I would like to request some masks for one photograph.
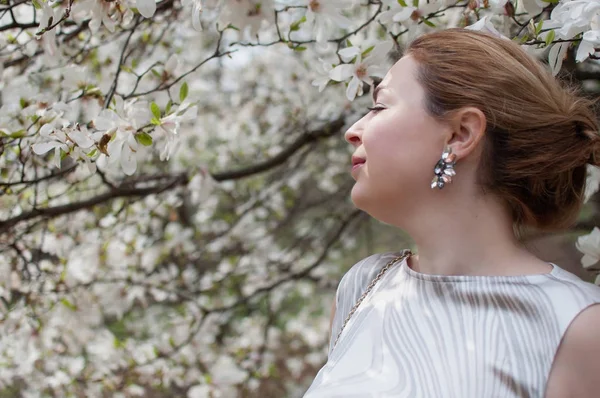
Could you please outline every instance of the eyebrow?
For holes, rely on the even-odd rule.
[[[377,85],[374,90],[373,93],[373,102],[376,102],[379,91],[380,91],[387,88],[387,87],[381,85]]]

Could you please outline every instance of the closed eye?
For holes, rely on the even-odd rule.
[[[369,111],[377,112],[385,109],[385,108],[380,106],[376,106],[374,107],[368,107]]]

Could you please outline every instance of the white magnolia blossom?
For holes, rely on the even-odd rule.
[[[437,0],[427,1],[420,1],[416,6],[410,1],[406,2],[405,6],[401,5],[397,0],[384,0],[383,3],[391,8],[380,15],[380,21],[385,24],[389,24],[393,22],[398,22],[410,25],[418,23],[422,18],[426,18],[430,14],[442,8],[443,3]]]
[[[488,16],[485,16],[475,23],[466,27],[466,29],[481,31],[493,35],[497,37],[508,39],[507,37],[502,34],[496,29]]]
[[[571,44],[569,41],[578,35],[583,34],[583,38],[577,50],[576,59],[580,63],[595,53],[594,45],[598,45],[598,31],[600,28],[600,2],[596,0],[574,0],[561,2],[553,9],[549,21],[543,21],[543,28],[549,30],[540,35],[541,39],[546,39],[551,30],[556,38],[564,41],[552,45],[549,55],[549,62],[555,75],[561,68],[564,57]]]
[[[590,56],[596,54],[596,48],[600,48],[600,24],[594,24],[594,30],[591,30],[584,33],[576,54],[576,61],[581,62],[588,58]],[[600,13],[596,18],[597,21],[600,21]]]
[[[102,0],[82,0],[74,3],[73,12],[76,17],[82,20],[89,17],[90,18],[89,27],[92,32],[96,33],[102,25],[111,32],[114,32],[117,24],[115,10],[113,2],[109,2]],[[126,13],[133,17],[131,11],[127,8]]]
[[[600,228],[595,227],[590,234],[579,237],[576,243],[576,248],[584,254],[581,260],[582,265],[587,268],[592,266],[596,264],[600,259]]]
[[[330,80],[329,74],[333,68],[332,63],[323,60],[319,58],[319,62],[316,66],[317,72],[320,76],[313,80],[311,84],[318,87],[319,92],[323,91],[331,79]]]
[[[342,14],[343,9],[347,9],[353,5],[353,1],[349,0],[300,0],[289,2],[289,4],[299,6],[306,6],[306,27],[315,34],[316,41],[319,45],[324,46],[336,28],[349,28],[352,23],[349,19]]]
[[[42,47],[47,54],[52,57],[57,55],[56,34],[56,29],[48,29],[61,18],[62,14],[59,7],[54,8],[47,2],[43,2],[40,17],[39,29],[37,33],[42,43]]]
[[[329,77],[333,80],[342,82],[350,79],[346,92],[347,99],[351,101],[358,95],[362,95],[363,91],[362,82],[373,85],[372,77],[378,77],[383,78],[386,72],[384,65],[386,56],[393,46],[391,42],[387,41],[376,44],[363,61],[362,56],[362,49],[352,46],[339,51],[340,55],[344,61],[354,60],[353,63],[338,65],[329,72]]]
[[[87,154],[95,142],[86,128],[79,125],[71,126],[66,126],[62,128],[56,128],[50,124],[42,126],[39,133],[42,141],[32,145],[32,149],[36,154],[42,155],[54,149],[54,161],[57,168],[61,167],[61,157],[63,153],[72,157],[76,160],[85,160],[91,172],[95,170]]]
[[[106,146],[106,150],[100,149],[102,152],[98,160],[98,165],[111,167],[120,166],[124,173],[131,176],[137,169],[137,164],[136,151],[140,148],[135,136],[138,130],[148,124],[150,120],[150,113],[148,103],[144,101],[138,101],[124,102],[121,97],[115,96],[115,109],[106,109],[102,111],[94,121],[94,125],[99,131],[98,136],[102,135],[108,137],[110,140]]]
[[[588,165],[587,168],[586,187],[584,195],[585,201],[586,203],[600,188],[600,168],[592,165]]]
[[[221,12],[218,20],[224,25],[231,24],[242,31],[247,30],[250,37],[255,37],[264,22],[272,23],[274,19],[274,12],[273,14],[274,5],[272,0],[222,0],[221,5]]]
[[[171,156],[177,148],[180,142],[179,137],[178,137],[181,124],[187,121],[193,121],[197,116],[198,110],[196,106],[184,101],[183,103],[178,106],[176,110],[160,119],[159,129],[165,133],[167,142],[160,154],[160,160],[169,160]]]

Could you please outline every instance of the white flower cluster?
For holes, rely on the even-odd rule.
[[[389,67],[391,52],[426,32],[460,25],[511,39],[515,31],[526,48],[546,52],[555,74],[570,50],[579,63],[595,64],[599,45],[599,0],[562,0],[557,3],[527,0],[515,6],[511,1],[390,0],[372,1],[339,0],[8,0],[0,6],[0,176],[0,362],[0,392],[32,397],[45,396],[128,397],[161,395],[194,397],[250,395],[263,391],[301,392],[325,358],[330,301],[338,278],[351,260],[342,253],[361,244],[352,234],[343,235],[355,216],[348,203],[347,156],[338,132],[361,113],[367,99],[363,95]],[[599,229],[578,240],[584,266],[592,269],[600,258]],[[600,187],[600,172],[591,169],[585,197],[590,198]]]

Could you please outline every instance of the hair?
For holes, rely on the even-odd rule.
[[[524,227],[531,227],[546,231],[559,230],[572,226],[583,204],[586,180],[586,163],[598,165],[599,140],[598,125],[591,100],[578,96],[576,90],[562,85],[556,80],[545,66],[530,56],[516,42],[480,32],[457,28],[422,35],[410,44],[405,54],[414,58],[418,64],[418,80],[425,92],[425,108],[430,115],[440,120],[446,120],[456,111],[465,107],[476,107],[485,114],[487,122],[478,180],[484,191],[493,193],[505,201],[511,211],[515,228],[518,232]]]

